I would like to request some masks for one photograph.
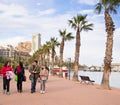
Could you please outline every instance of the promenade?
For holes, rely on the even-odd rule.
[[[97,85],[85,85],[81,84],[78,82],[72,81],[57,77],[49,76],[49,80],[47,81],[46,88],[46,93],[44,94],[40,94],[40,83],[37,83],[37,88],[36,93],[31,94],[30,91],[30,81],[28,78],[29,73],[27,72],[26,71],[27,78],[27,82],[24,82],[23,85],[23,93],[18,93],[16,90],[16,83],[13,79],[11,82],[11,93],[10,95],[6,95],[2,93],[2,79],[0,79],[0,105],[120,105],[120,89],[105,90],[99,89],[99,86]]]

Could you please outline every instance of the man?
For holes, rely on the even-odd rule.
[[[31,80],[31,93],[34,93],[36,90],[36,83],[39,76],[40,71],[40,67],[38,65],[38,61],[36,60],[35,59],[31,67],[30,68],[29,72],[32,74],[30,74]]]

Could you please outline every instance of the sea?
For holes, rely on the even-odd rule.
[[[90,77],[90,79],[95,81],[95,84],[99,84],[100,85],[102,80],[103,72],[95,72],[83,71],[79,71],[78,74],[79,75],[88,76]],[[110,79],[110,87],[119,88],[120,90],[120,72],[111,72]],[[70,77],[73,77],[73,71],[70,72]],[[80,80],[80,78],[78,75],[79,80]],[[69,74],[68,73],[68,75],[69,75]]]

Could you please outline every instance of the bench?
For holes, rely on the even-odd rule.
[[[81,80],[80,83],[90,84],[94,85],[92,84],[96,81],[93,80],[90,80],[89,76],[82,76],[80,75]]]

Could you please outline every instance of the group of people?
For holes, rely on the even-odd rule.
[[[15,69],[14,71],[10,65],[10,62],[8,61],[6,62],[5,63],[3,67],[2,66],[1,72],[3,79],[3,93],[9,95],[10,93],[10,82],[14,77],[13,73],[14,74],[17,76],[17,90],[19,93],[23,92],[22,83],[24,80],[26,76],[25,75],[25,69],[22,62],[19,62],[19,63]],[[39,61],[35,60],[34,61],[30,67],[29,70],[30,74],[29,78],[31,81],[31,93],[37,92],[36,91],[36,84],[38,79],[39,79],[41,84],[40,85],[40,93],[43,94],[45,93],[45,87],[46,81],[48,78],[48,71],[49,71],[47,67],[45,66],[41,66],[41,68],[38,64],[38,62]]]
[[[29,77],[31,81],[31,93],[34,93],[36,90],[36,83],[39,77],[41,84],[40,89],[40,93],[43,94],[45,93],[45,85],[46,81],[48,78],[48,71],[49,71],[47,67],[46,66],[42,66],[41,69],[38,64],[37,60],[34,60],[34,61],[32,65],[29,70],[30,74],[31,73]]]

